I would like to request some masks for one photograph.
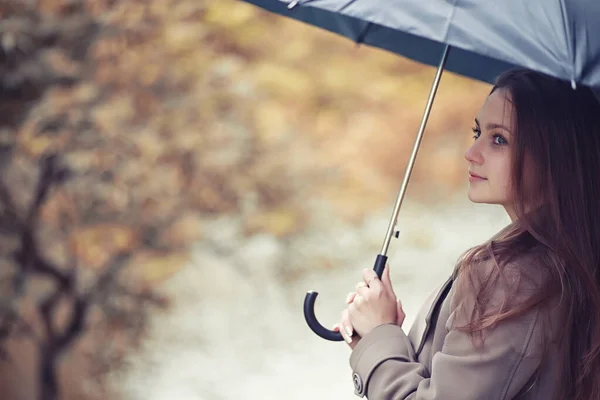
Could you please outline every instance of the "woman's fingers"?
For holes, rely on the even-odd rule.
[[[353,329],[349,318],[348,311],[344,310],[342,313],[341,321],[338,325],[338,330],[341,334],[345,341],[349,344],[353,343],[352,342]]]
[[[346,298],[346,304],[348,304],[352,303],[357,293],[355,292],[349,292]]]
[[[382,276],[381,280],[383,284],[386,288],[389,288],[393,293],[393,288],[391,283],[390,272],[390,267],[387,263],[382,274]]]
[[[365,285],[366,286],[372,289],[377,290],[381,290],[383,286],[381,281],[373,269],[365,269],[363,272],[363,278]]]
[[[401,327],[402,327],[405,317],[405,313],[404,313],[400,299],[397,299],[397,325]]]
[[[360,307],[365,302],[366,298],[366,293],[362,293],[359,291],[354,297],[351,307],[354,306],[356,309],[356,307]]]

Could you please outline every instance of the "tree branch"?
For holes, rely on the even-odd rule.
[[[121,270],[125,266],[127,261],[131,258],[131,254],[128,252],[122,252],[117,254],[110,260],[106,263],[102,273],[97,279],[95,283],[91,288],[88,297],[91,302],[96,302],[97,297],[110,289],[111,286],[116,283],[116,278]]]
[[[83,333],[87,314],[90,302],[85,298],[81,296],[77,296],[74,300],[70,322],[64,332],[56,338],[56,347],[58,352],[62,352],[69,347],[69,346],[77,337]]]
[[[39,163],[41,172],[35,192],[34,198],[30,207],[26,220],[26,224],[35,227],[37,224],[37,218],[44,202],[46,200],[51,188],[56,184],[64,182],[68,176],[68,169],[59,167],[58,155],[52,154],[41,159]]]
[[[50,295],[38,306],[42,320],[46,333],[46,337],[48,341],[52,341],[55,335],[55,332],[53,322],[54,312],[57,305],[59,301],[63,294],[63,289],[59,287]]]
[[[22,225],[18,214],[18,210],[4,182],[0,178],[0,201],[4,208],[2,218],[3,226],[10,227],[13,233],[22,230]]]

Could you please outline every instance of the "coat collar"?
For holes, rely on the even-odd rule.
[[[440,286],[433,291],[423,305],[409,332],[409,337],[413,345],[417,358],[425,342],[426,337],[430,331],[432,318],[435,312],[443,302],[447,296],[452,285],[453,279],[451,276]],[[423,312],[428,309],[426,314]]]

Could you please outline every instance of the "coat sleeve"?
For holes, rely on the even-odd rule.
[[[431,371],[416,360],[415,352],[409,339],[399,326],[388,324],[379,326],[362,338],[353,351],[350,358],[356,394],[361,397],[367,396],[368,400],[396,400],[405,399],[416,400],[453,399],[468,400],[472,399],[501,400],[514,398],[525,385],[540,364],[538,348],[542,339],[542,330],[539,315],[539,310],[535,309],[522,316],[499,323],[493,328],[486,329],[482,346],[475,346],[470,335],[456,328],[466,323],[473,305],[455,293],[455,284],[449,294],[452,298],[450,316],[447,321],[437,321],[444,327],[436,326],[436,334],[443,328],[446,334],[442,349],[433,355],[431,362]],[[504,290],[498,290],[497,296],[507,295]]]

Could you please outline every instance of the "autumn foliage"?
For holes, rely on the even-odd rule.
[[[151,307],[167,305],[155,287],[186,264],[191,244],[211,234],[203,230],[202,219],[224,214],[241,217],[247,235],[266,230],[281,239],[301,231],[309,217],[306,203],[313,198],[327,199],[342,218],[359,219],[369,208],[387,203],[395,193],[429,87],[432,70],[381,51],[357,48],[351,42],[232,0],[126,0],[11,0],[0,2],[0,334],[8,357],[16,357],[12,346],[25,339],[40,358],[33,357],[35,385],[19,398],[27,398],[37,389],[46,400],[64,393],[78,399],[84,395],[60,374],[63,357],[73,348],[85,356],[80,373],[94,379],[118,365],[124,354],[140,340]],[[450,190],[462,179],[456,161],[467,136],[441,136],[464,129],[463,122],[485,94],[484,86],[449,76],[446,91],[441,90],[424,149],[430,161],[416,164],[415,182],[426,176],[436,188],[442,180]],[[457,102],[454,89],[478,94]],[[439,146],[441,140],[455,144]]]

